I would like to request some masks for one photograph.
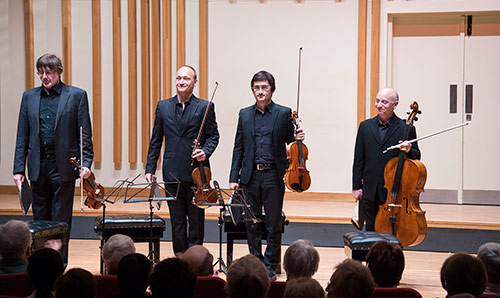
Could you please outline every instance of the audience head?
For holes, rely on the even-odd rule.
[[[32,240],[32,236],[27,223],[22,221],[16,220],[10,220],[0,226],[0,256],[5,260],[15,260],[19,259],[26,260],[30,253],[30,248]]]
[[[117,274],[120,290],[122,297],[139,297],[144,294],[148,286],[149,277],[152,267],[151,263],[147,257],[138,253],[133,253],[123,257],[119,263]]]
[[[489,242],[480,246],[478,250],[477,256],[483,263],[485,267],[487,274],[488,283],[487,288],[490,292],[496,293],[500,293],[500,243],[493,242]]]
[[[194,245],[185,251],[182,257],[182,260],[188,263],[191,269],[196,276],[209,276],[213,275],[213,256],[206,247],[199,245]]]
[[[317,280],[313,279],[309,277],[299,277],[287,281],[284,296],[284,298],[325,298],[325,292],[322,287]]]
[[[448,294],[450,296],[462,293],[468,293],[478,298],[482,294],[486,287],[487,281],[486,271],[482,261],[478,258],[465,253],[456,253],[445,260],[441,268],[441,284]]]
[[[88,271],[84,269],[78,268],[74,268],[69,270],[63,275],[58,278],[55,284],[55,298],[96,298],[97,288],[98,284],[94,276]]]
[[[366,257],[366,263],[372,274],[377,287],[396,287],[400,282],[405,265],[405,261],[403,252],[400,246],[396,244],[383,241],[376,241],[371,247]]]
[[[289,280],[293,278],[304,277],[312,277],[316,272],[318,270],[320,258],[318,252],[311,242],[307,240],[300,239],[293,242],[288,248],[285,253],[284,258],[284,269],[287,274],[287,279]]]
[[[64,272],[64,264],[61,255],[55,250],[48,248],[44,248],[34,252],[28,259],[28,264],[27,268],[29,276],[35,286],[36,292],[36,297],[53,297],[54,283]]]
[[[118,269],[118,265],[122,257],[132,253],[136,252],[135,246],[133,240],[128,236],[120,234],[115,234],[108,239],[104,245],[102,250],[102,254],[103,260],[106,265],[107,270],[107,274],[116,274]]]
[[[258,258],[249,254],[232,262],[227,272],[226,282],[226,291],[228,294],[229,298],[260,298],[267,297],[267,293],[270,287],[270,283],[267,270],[265,266]]]
[[[196,281],[196,276],[190,269],[188,263],[177,258],[168,258],[157,264],[154,268],[150,278],[150,289],[154,298],[172,297],[183,298],[193,297]]]
[[[328,298],[371,298],[374,292],[375,284],[372,276],[370,270],[359,262],[351,259],[346,259],[335,267],[336,270],[332,273],[329,284],[326,289]]]

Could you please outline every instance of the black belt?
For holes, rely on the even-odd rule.
[[[255,169],[259,171],[264,171],[274,169],[275,165],[271,163],[256,163],[255,165]]]
[[[55,155],[55,149],[51,148],[47,148],[41,147],[41,153],[45,155]]]

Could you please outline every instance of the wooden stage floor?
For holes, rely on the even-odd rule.
[[[355,203],[350,195],[344,194],[306,193],[300,194],[287,192],[283,208],[289,220],[294,222],[315,223],[330,223],[349,224]],[[421,204],[421,208],[426,211],[426,216],[429,227],[444,228],[454,228],[488,230],[500,230],[500,206],[453,205],[437,204]],[[445,297],[445,293],[440,284],[439,273],[442,262],[450,255],[449,253],[405,250],[406,265],[401,286],[415,288],[425,297]],[[96,274],[99,272],[99,240],[72,239],[70,243],[70,252],[69,267],[82,267]],[[346,258],[343,248],[325,247],[317,247],[321,257],[319,270],[314,277],[325,287],[334,266]],[[122,199],[113,204],[107,204],[106,214],[149,213],[149,203],[123,203]],[[17,194],[0,194],[0,215],[21,215]],[[96,216],[101,214],[102,210],[92,210],[84,207],[83,214],[80,210],[80,197],[75,195],[74,216]],[[170,242],[162,241],[160,255],[162,259],[173,256]],[[247,245],[243,244],[235,244],[234,251],[234,258],[240,257],[248,253]],[[206,209],[206,219],[216,219],[219,214],[219,207],[211,207]],[[213,253],[215,260],[219,255],[219,243],[206,243],[205,246]],[[164,205],[159,211],[155,209],[155,214],[165,217],[169,216],[167,207]],[[137,243],[138,251],[147,255],[148,251],[146,243]],[[224,242],[222,255],[225,261],[226,251],[226,246]],[[286,274],[278,275],[278,280],[286,280]],[[282,246],[282,256],[287,247]],[[220,276],[225,279],[224,274]]]

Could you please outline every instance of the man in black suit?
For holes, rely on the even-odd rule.
[[[254,75],[251,81],[251,87],[256,103],[240,110],[234,146],[230,176],[230,188],[236,191],[240,185],[244,191],[254,215],[259,219],[257,223],[246,222],[249,249],[250,253],[258,257],[266,265],[270,279],[276,279],[275,273],[280,263],[281,229],[283,199],[285,190],[283,178],[288,165],[286,153],[286,145],[296,140],[305,140],[305,134],[300,130],[295,132],[291,114],[291,109],[277,104],[271,100],[276,87],[274,77],[268,71],[260,71]],[[263,257],[261,250],[262,231],[261,224],[263,220],[262,212],[264,206],[267,235],[267,248]]]
[[[384,169],[386,164],[390,159],[399,155],[398,150],[393,150],[383,153],[386,148],[398,143],[403,139],[406,128],[405,121],[395,115],[394,110],[397,107],[399,98],[398,93],[392,88],[384,88],[378,92],[376,99],[375,105],[378,115],[370,119],[364,121],[360,124],[357,135],[354,155],[352,185],[352,194],[355,199],[361,201],[366,221],[366,231],[374,231],[375,219],[380,205],[385,203],[387,196],[387,191],[384,187]],[[413,143],[401,142],[400,150],[405,152],[408,158],[413,159],[420,159],[421,154],[417,142]],[[409,140],[416,138],[415,126],[411,126],[409,133]]]
[[[31,89],[23,93],[19,116],[13,172],[16,185],[20,188],[25,178],[26,159],[33,198],[33,220],[49,220],[66,222],[69,226],[68,232],[63,243],[62,251],[63,261],[67,263],[68,245],[71,227],[75,181],[79,177],[88,178],[93,159],[92,136],[91,125],[88,107],[87,93],[82,89],[64,84],[61,80],[61,76],[63,69],[61,61],[58,57],[52,54],[45,54],[38,59],[36,65],[38,73],[42,82],[42,86]],[[76,169],[69,161],[70,156],[81,160],[81,170]],[[80,156],[80,128],[82,131],[83,157]]]
[[[172,228],[173,248],[176,256],[181,256],[183,252],[193,245],[202,245],[204,237],[204,209],[200,208],[193,204],[193,190],[194,184],[192,176],[192,170],[198,166],[198,162],[203,162],[205,166],[209,167],[208,159],[212,154],[218,145],[219,137],[213,103],[210,107],[200,141],[200,148],[193,151],[193,142],[197,137],[206,110],[208,106],[208,102],[193,95],[193,90],[197,81],[196,71],[190,66],[183,66],[177,71],[176,80],[177,96],[158,102],[153,130],[149,146],[145,178],[150,183],[154,180],[157,162],[164,137],[165,145],[162,170],[164,182],[173,182],[177,178],[180,182],[179,192],[175,201],[168,201]],[[168,192],[175,196],[177,188],[177,184],[166,184],[165,187]],[[192,163],[193,159],[199,161]]]

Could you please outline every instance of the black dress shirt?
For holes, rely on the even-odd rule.
[[[55,127],[57,111],[60,98],[60,94],[62,89],[62,83],[60,82],[55,86],[47,91],[45,88],[41,91],[40,110],[40,134],[41,148],[44,150],[54,150],[54,143]]]
[[[275,161],[272,149],[272,134],[273,116],[272,116],[274,104],[272,101],[265,107],[263,114],[256,106],[255,111],[254,125],[255,129],[255,163],[271,163],[271,165]]]

